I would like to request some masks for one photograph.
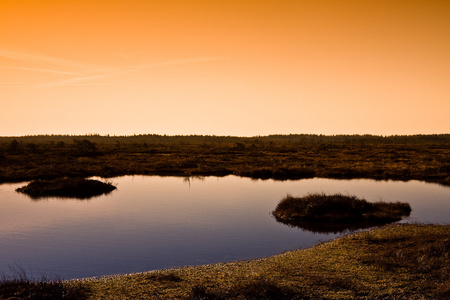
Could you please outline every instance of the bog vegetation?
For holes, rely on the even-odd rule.
[[[25,279],[19,282],[4,280],[0,285],[0,299],[83,299],[262,299],[450,299],[450,226],[443,226],[410,224],[408,225],[388,225],[382,228],[348,235],[335,240],[321,244],[309,249],[291,251],[268,258],[210,265],[153,271],[144,273],[50,283],[46,281],[35,283]],[[39,297],[39,293],[47,293],[50,297]]]
[[[308,195],[301,197],[294,197],[290,195],[283,198],[272,213],[279,222],[317,232],[338,232],[350,229],[366,228],[389,223],[401,220],[402,217],[409,216],[411,209],[410,205],[407,203],[394,202],[396,203],[378,202],[372,203],[354,196],[339,194],[328,195],[317,193]]]
[[[65,177],[51,180],[34,180],[25,186],[17,189],[16,191],[26,194],[35,199],[50,197],[72,198],[81,199],[88,199],[97,196],[109,193],[117,188],[111,183],[91,179],[77,178],[69,178]]]
[[[37,281],[31,280],[27,278],[5,278],[0,281],[0,299],[9,300],[29,299],[32,300],[51,300],[55,299],[78,300],[86,299],[88,294],[86,290],[82,287],[73,287],[61,281],[55,281],[44,279]]]
[[[205,176],[209,175],[222,176],[233,174],[247,177],[265,179],[296,179],[316,177],[331,178],[362,178],[408,180],[414,179],[450,185],[450,134],[438,135],[393,136],[387,137],[364,135],[323,136],[319,135],[276,135],[257,137],[179,136],[144,135],[121,137],[92,135],[88,136],[46,136],[0,137],[0,182],[7,182],[37,179],[50,179],[67,176],[72,177],[100,176],[105,177],[136,174],[143,175]]]
[[[450,134],[438,135],[393,136],[349,135],[332,136],[306,135],[275,135],[259,137],[175,136],[145,135],[121,137],[92,135],[86,136],[68,136],[56,135],[46,136],[0,137],[0,182],[16,182],[28,180],[50,180],[63,177],[84,178],[91,176],[109,177],[136,174],[184,176],[208,175],[223,176],[231,174],[262,179],[295,179],[316,177],[331,178],[361,178],[405,180],[420,180],[450,185]],[[4,278],[0,283],[0,299],[275,299],[450,299],[449,273],[450,226],[420,225],[389,225],[382,228],[350,235],[304,250],[293,251],[263,259],[150,272],[146,273],[68,281],[32,281],[25,278]]]

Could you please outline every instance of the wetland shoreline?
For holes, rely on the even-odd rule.
[[[446,185],[450,185],[450,134],[443,135],[395,136],[391,137],[371,136],[329,136],[307,135],[281,135],[247,138],[239,137],[193,136],[170,136],[148,135],[124,137],[88,136],[54,136],[0,137],[0,183],[27,181],[37,179],[52,179],[62,177],[82,177],[99,176],[104,178],[128,175],[193,176],[220,176],[233,175],[258,179],[270,179],[281,180],[311,178],[352,179],[362,178],[380,180],[418,180]]]
[[[194,176],[219,176],[234,175],[253,178],[285,180],[317,177],[340,179],[364,178],[382,180],[418,180],[450,186],[450,135],[386,136],[349,136],[283,135],[247,138],[203,136],[164,136],[152,135],[124,137],[82,136],[56,136],[0,137],[0,183],[67,177],[111,177],[127,175]],[[76,299],[128,299],[132,298],[155,299],[263,299],[274,296],[278,299],[366,299],[407,298],[444,299],[450,297],[449,273],[450,225],[410,225],[393,225],[349,235],[308,249],[292,251],[266,258],[256,260],[154,271],[144,273],[48,283],[52,286],[64,287],[78,295]]]
[[[450,258],[450,225],[393,224],[370,230],[351,234],[309,248],[285,252],[274,256],[258,259],[170,269],[156,270],[140,273],[62,281],[50,281],[32,282],[21,279],[0,282],[0,296],[5,298],[26,296],[35,299],[44,299],[41,295],[55,299],[248,299],[447,299],[450,294],[449,274]]]
[[[69,283],[89,291],[89,299],[126,299],[130,298],[165,299],[401,299],[446,299],[450,294],[448,275],[450,262],[449,251],[450,226],[422,225],[408,225],[388,225],[380,228],[347,235],[334,240],[306,249],[290,251],[270,257],[254,260],[154,271],[143,273],[70,281]]]

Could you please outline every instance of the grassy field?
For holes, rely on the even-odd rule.
[[[240,137],[192,136],[170,136],[148,135],[124,137],[94,136],[50,136],[0,137],[0,182],[15,182],[36,179],[48,179],[67,176],[87,177],[92,176],[110,177],[122,175],[167,175],[184,176],[207,175],[222,176],[231,174],[253,178],[294,179],[318,177],[327,178],[363,178],[405,180],[413,179],[450,185],[450,135],[394,136],[390,137],[370,136],[279,135],[247,138]]]
[[[63,293],[67,299],[450,299],[450,226],[422,225],[409,225],[388,225],[381,228],[349,235],[307,249],[286,252],[272,257],[253,260],[153,271],[144,273],[58,282],[41,282],[39,288],[32,284],[22,283],[21,295],[25,295],[26,288],[31,291],[29,299],[43,299],[31,297],[41,290],[55,298]],[[0,298],[7,299],[2,293],[4,284],[0,288]],[[11,294],[11,286],[7,286]]]

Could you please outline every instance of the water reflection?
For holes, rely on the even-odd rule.
[[[421,182],[389,182],[366,180],[345,180],[313,179],[294,181],[253,180],[231,176],[223,177],[192,178],[144,176],[126,176],[111,179],[118,187],[118,191],[87,201],[62,201],[55,199],[36,202],[14,190],[24,184],[0,184],[0,272],[7,273],[10,265],[21,264],[30,274],[56,276],[66,279],[145,271],[155,269],[257,258],[273,255],[288,250],[309,247],[319,242],[335,238],[339,233],[326,234],[304,231],[275,222],[271,212],[286,194],[302,194],[316,192],[353,194],[371,201],[379,200],[409,202],[413,210],[409,219],[400,222],[418,222],[448,224],[450,212],[450,188]]]
[[[191,186],[191,181],[197,180],[202,181],[206,180],[204,176],[187,176],[183,178],[183,182],[187,183],[189,185],[189,189]]]
[[[278,222],[290,227],[297,228],[314,233],[334,233],[334,234],[351,232],[351,231],[369,228],[374,227],[374,224],[358,224],[350,223],[346,224],[340,223],[333,223],[333,224],[321,222],[306,222],[294,221],[286,222],[285,220],[274,217]]]

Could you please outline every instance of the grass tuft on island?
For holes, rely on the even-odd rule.
[[[116,189],[116,186],[109,182],[104,182],[92,179],[78,178],[69,178],[65,177],[51,180],[35,180],[23,187],[16,189],[16,191],[26,194],[34,199],[37,199],[45,197],[57,197],[66,198],[87,199],[104,194],[106,194]]]
[[[300,227],[315,232],[335,232],[344,231],[349,229],[366,228],[378,225],[382,225],[400,220],[405,216],[409,216],[411,209],[409,203],[394,202],[396,203],[378,202],[372,203],[354,196],[340,194],[340,193],[329,195],[321,193],[315,193],[300,197],[295,197],[288,195],[283,199],[280,202],[272,213],[278,221],[288,225]]]

